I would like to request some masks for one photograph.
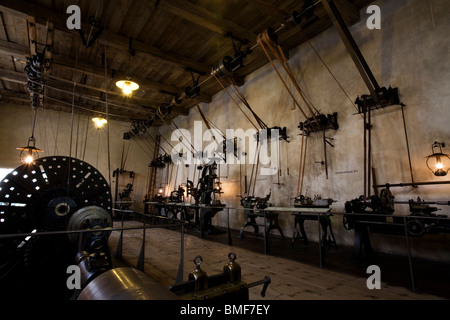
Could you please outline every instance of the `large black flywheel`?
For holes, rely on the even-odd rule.
[[[83,208],[92,206],[105,211],[109,217],[111,216],[112,206],[111,192],[108,183],[102,175],[96,168],[85,162],[78,159],[61,156],[52,156],[38,159],[31,165],[25,164],[15,169],[0,182],[0,236],[67,230],[69,221],[73,214]],[[41,267],[43,263],[63,259],[64,254],[74,258],[74,253],[69,249],[74,246],[69,240],[69,236],[64,235],[45,235],[37,237],[26,236],[9,238],[0,238],[0,280],[8,275],[11,271],[20,266],[31,269]]]

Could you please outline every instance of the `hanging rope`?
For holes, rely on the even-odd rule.
[[[106,120],[108,124],[106,128],[107,130],[107,151],[108,169],[109,183],[111,187],[111,168],[110,147],[110,124],[108,102],[108,75],[107,54],[107,46],[106,31],[104,36],[105,40],[104,51],[104,57],[105,79],[105,102]]]
[[[345,90],[341,84],[337,79],[328,66],[322,58],[317,51],[313,46],[310,41],[306,41],[315,53],[324,66],[333,78],[338,85],[342,91],[346,96],[354,108],[359,112],[358,108],[352,100],[349,95]]]
[[[236,105],[243,114],[256,130],[258,130],[258,128],[248,116],[243,110],[239,104],[236,100],[230,93],[220,80],[218,79],[214,73],[212,73],[214,77],[221,86],[223,89]]]
[[[224,141],[225,139],[226,141],[226,135],[215,125],[207,118],[201,109],[198,102],[196,100],[196,107],[203,121],[206,125],[209,130],[212,130],[212,127],[220,133]]]
[[[161,136],[161,137],[168,145],[170,147],[173,149],[173,147],[169,142],[164,136],[159,134],[159,132],[156,134]],[[163,153],[164,151],[167,156],[169,154],[165,148],[163,148],[161,143],[159,143],[160,150],[161,149],[162,149]],[[151,133],[147,131],[147,133],[155,142],[156,144],[157,142],[157,141],[156,137],[150,134]]]
[[[88,135],[89,129],[89,120],[90,120],[88,116],[86,119],[86,125],[85,136],[83,150],[82,158],[81,158],[84,162],[86,152],[87,144]]]
[[[53,154],[56,155],[58,155],[58,149],[57,145],[58,145],[57,141],[59,132],[60,119],[61,111],[59,111],[58,114],[58,118],[57,122],[56,133],[54,131],[54,150]],[[53,124],[52,126],[52,132],[53,130]],[[52,120],[51,123],[53,123]]]
[[[269,60],[275,71],[299,110],[306,119],[313,118],[312,124],[319,130],[322,129],[316,115],[321,114],[307,98],[305,94],[296,80],[293,72],[289,65],[285,55],[280,45],[274,43],[269,35],[269,31],[265,30],[264,32],[258,35],[257,40],[258,43],[263,50]],[[300,196],[303,192],[303,188],[307,156],[309,132],[305,129],[303,129],[301,144],[301,150],[299,162],[299,175],[297,192],[297,196]],[[291,81],[306,107],[306,110],[304,110],[292,91],[287,84],[273,60],[272,56],[277,59]]]
[[[301,149],[299,167],[299,177],[298,184],[297,195],[299,198],[302,194],[303,190],[303,184],[305,172],[306,162],[307,149],[308,143],[308,139],[309,135],[308,135],[306,130],[304,128],[301,141]]]
[[[260,46],[263,50],[272,66],[299,110],[306,119],[311,118],[315,119],[314,123],[320,130],[320,126],[316,116],[319,112],[310,101],[309,102],[304,93],[301,89],[290,67],[283,51],[280,45],[276,44],[271,40],[267,29],[265,31],[257,36],[257,41]],[[282,67],[285,71],[293,84],[298,94],[299,94],[307,108],[310,114],[309,117],[303,109],[300,104],[282,76],[269,53],[269,50],[274,57],[278,60]]]
[[[174,122],[173,119],[171,122],[176,128],[180,132],[184,139],[180,140],[181,143],[195,156],[194,151],[197,155],[198,153],[198,152],[194,147],[188,140],[189,146],[183,141],[186,140],[187,140],[183,133]],[[170,126],[158,112],[157,113],[158,116],[161,120],[167,127],[171,132],[173,135],[174,130],[171,129]]]
[[[213,130],[211,126],[211,125],[215,127],[214,130],[218,131],[219,133],[222,137],[223,141],[226,141],[227,139],[225,134],[216,126],[209,121],[204,114],[201,109],[198,102],[196,100],[196,106],[199,113],[203,121],[206,125],[209,130]],[[226,162],[226,156],[221,156],[221,159]],[[217,137],[213,136],[213,140],[217,142],[216,138]],[[224,151],[223,149],[222,151]]]
[[[248,109],[252,114],[256,120],[259,125],[261,129],[268,129],[268,127],[264,122],[253,110],[243,94],[242,93],[237,87],[235,84],[236,83],[231,83],[231,85],[234,90],[234,91],[241,101]]]
[[[72,156],[73,132],[74,119],[75,101],[75,96],[76,82],[74,82],[73,89],[72,101],[71,114],[71,127],[70,131],[69,152],[69,160]],[[70,180],[71,174],[67,174],[67,196],[69,196],[70,184]],[[71,161],[69,161],[68,166],[68,172],[72,171],[71,170]],[[78,55],[77,53],[76,55],[75,64],[75,68],[77,67]]]
[[[251,187],[252,190],[252,194],[254,197],[255,193],[256,181],[257,179],[259,166],[260,158],[260,150],[261,146],[259,140],[257,142],[257,148],[255,156],[256,160],[252,166],[251,176],[249,186],[249,192]]]

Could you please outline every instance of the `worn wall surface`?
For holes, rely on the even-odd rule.
[[[368,15],[365,10],[361,11],[361,22],[349,28],[380,85],[399,87],[401,100],[405,105],[405,117],[415,182],[443,181],[447,178],[436,178],[425,166],[425,157],[431,153],[431,146],[434,141],[450,143],[449,119],[450,65],[449,47],[450,11],[446,0],[409,0],[391,1],[374,1],[381,9],[381,30],[370,30],[365,26]],[[339,130],[325,133],[335,146],[327,148],[329,177],[325,176],[323,143],[321,134],[312,134],[309,140],[303,194],[334,199],[333,212],[343,212],[346,201],[359,197],[363,192],[363,121],[353,103],[357,96],[367,94],[368,90],[335,29],[331,28],[310,41],[291,51],[289,63],[302,89],[314,106],[324,114],[338,112]],[[290,206],[292,198],[297,195],[301,138],[298,126],[304,119],[269,63],[246,78],[246,84],[239,88],[255,111],[268,126],[287,127],[290,142],[280,142],[280,176],[257,176],[254,195],[262,198],[271,191],[270,203],[277,206]],[[122,140],[122,134],[130,129],[130,124],[112,121],[110,125],[110,165],[108,166],[106,133],[89,127],[86,152],[84,146],[87,118],[80,116],[80,126],[75,116],[72,153],[95,166],[107,177],[112,169],[120,168],[123,155],[127,154],[125,170],[136,171],[134,191],[135,210],[143,210],[142,200],[147,192],[149,165],[153,152],[153,141],[149,135],[127,141]],[[393,106],[373,113],[373,164],[377,183],[410,183],[411,179],[401,107]],[[14,148],[25,144],[30,133],[32,109],[21,106],[0,105],[0,167],[15,167],[20,164]],[[69,155],[71,114],[39,110],[37,133],[37,146],[45,149],[47,155]],[[224,132],[228,129],[252,129],[251,125],[225,91],[214,96],[211,104],[201,104],[202,109],[209,120]],[[240,208],[240,197],[243,193],[243,175],[251,173],[252,165],[220,165],[220,173],[224,193],[221,198],[229,207]],[[450,261],[450,254],[445,244],[448,239],[446,235],[428,236],[412,241],[413,254],[420,257]],[[428,200],[449,200],[450,185],[396,188],[391,189],[397,201],[405,201],[419,197]],[[198,175],[194,165],[185,165],[158,171],[157,186],[166,186],[166,192]],[[375,250],[406,254],[404,237],[384,237],[374,234],[372,238]],[[201,143],[204,137],[195,134],[194,123],[202,119],[194,107],[188,116],[175,118],[175,122],[193,142]],[[336,215],[332,220],[334,232],[339,245],[353,245],[353,231],[344,230],[341,216]],[[170,141],[173,127],[151,128],[152,136],[158,131],[164,136],[162,147],[169,152],[179,141]],[[286,235],[291,237],[293,230],[293,219],[289,213],[280,213],[280,222]],[[232,228],[239,229],[243,221],[243,211],[230,209],[230,223]],[[312,240],[317,240],[317,225],[307,222],[307,230]],[[217,225],[226,226],[227,216],[219,213],[212,222]],[[408,214],[407,208],[398,204],[395,214]],[[442,207],[441,214],[449,213],[448,207]],[[212,141],[204,141],[202,148],[206,147]],[[202,132],[208,128],[203,124]]]
[[[373,3],[381,8],[381,30],[369,30],[365,24],[369,16],[365,9],[361,11],[361,22],[351,27],[351,32],[375,76],[380,86],[399,88],[401,101],[405,104],[405,118],[415,182],[442,181],[446,178],[437,178],[426,168],[425,157],[431,153],[431,146],[435,141],[446,142],[450,137],[449,123],[450,61],[448,32],[450,24],[450,11],[445,1],[377,1]],[[363,185],[364,160],[363,119],[357,112],[354,102],[358,96],[369,93],[336,30],[332,28],[290,52],[289,63],[302,89],[313,104],[323,114],[338,113],[339,131],[327,131],[326,136],[331,139],[335,148],[327,147],[329,176],[327,180],[324,167],[321,163],[324,159],[322,134],[312,134],[308,143],[307,167],[305,175],[303,195],[329,197],[337,201],[333,206],[334,212],[343,212],[345,202],[359,197],[364,192]],[[300,151],[299,123],[306,120],[295,106],[270,63],[248,77],[244,86],[240,88],[251,106],[268,126],[287,127],[290,143],[282,142],[280,146],[281,157],[280,162],[281,176],[258,176],[254,196],[263,197],[272,190],[271,204],[278,206],[288,206],[297,194]],[[376,183],[411,183],[411,178],[402,113],[399,105],[373,112],[372,158]],[[211,105],[202,104],[202,109],[211,121],[224,132],[229,128],[246,130],[253,128],[248,120],[224,91],[215,96]],[[240,207],[239,201],[242,194],[242,178],[246,171],[243,165],[221,165],[221,174],[224,191],[222,198],[230,207]],[[416,200],[418,196],[429,201],[449,199],[450,185],[438,186],[421,186],[417,189],[409,187],[391,189],[396,201]],[[413,239],[413,253],[427,258],[450,259],[449,252],[444,244],[446,235],[424,237],[419,240]],[[406,254],[405,239],[401,237],[383,237],[375,234],[372,238],[376,250]],[[338,243],[353,245],[353,231],[344,230],[341,215],[333,218],[333,227]],[[193,108],[188,117],[179,117],[175,121],[179,127],[189,129],[192,139],[199,139],[194,134],[194,121],[201,121],[199,113]],[[291,236],[293,231],[293,220],[289,213],[281,213],[280,220],[286,235]],[[243,213],[239,210],[230,210],[231,227],[239,229],[243,221]],[[177,183],[193,176],[193,170],[179,167]],[[317,239],[316,224],[307,223],[307,230],[313,239]],[[408,206],[396,205],[396,214],[408,214]],[[226,215],[217,215],[214,222],[226,226]],[[172,132],[165,128],[160,130],[169,140]],[[442,214],[449,213],[448,207],[440,207]],[[251,172],[252,166],[247,164],[247,174]],[[205,141],[203,148],[211,142]],[[173,145],[180,143],[174,140]]]
[[[109,128],[96,129],[90,117],[80,115],[76,110],[73,118],[70,113],[62,112],[46,109],[38,109],[35,129],[36,147],[43,150],[39,157],[54,156],[70,156],[83,160],[99,170],[112,187],[113,202],[116,196],[116,182],[118,176],[113,174],[113,170],[120,169],[135,172],[135,178],[133,182],[129,174],[120,175],[118,192],[122,192],[128,183],[134,182],[132,197],[135,202],[136,210],[143,210],[143,198],[147,191],[148,182],[148,166],[152,154],[150,142],[140,137],[131,141],[123,140],[123,133],[130,131],[130,123],[115,121],[110,121]],[[20,158],[20,152],[15,148],[26,146],[28,139],[31,135],[33,118],[33,109],[29,106],[10,104],[0,104],[0,145],[3,150],[0,154],[0,168],[15,168],[21,165]]]

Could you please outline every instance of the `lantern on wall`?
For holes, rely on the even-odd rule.
[[[443,143],[435,142],[432,146],[432,154],[426,157],[427,159],[426,163],[428,168],[432,171],[435,176],[439,177],[443,177],[447,175],[450,169],[450,158],[448,154],[443,153],[442,149],[446,145]]]

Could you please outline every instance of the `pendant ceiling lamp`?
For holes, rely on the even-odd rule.
[[[16,149],[21,151],[20,155],[20,159],[23,164],[33,164],[35,160],[39,158],[39,153],[43,152],[43,150],[36,148],[35,143],[36,145],[36,139],[34,138],[34,134],[37,115],[37,109],[33,107],[34,114],[32,128],[32,132],[31,137],[28,138],[28,141],[27,146],[21,147],[16,148]]]
[[[134,82],[129,79],[125,80],[120,80],[116,82],[116,86],[121,89],[124,94],[124,95],[129,96],[133,93],[132,92],[139,89],[139,85],[135,82]]]
[[[40,149],[35,147],[35,144],[36,140],[33,136],[28,139],[28,143],[27,146],[21,147],[16,148],[16,149],[21,151],[20,155],[20,159],[23,164],[32,164],[39,156],[38,154],[44,151]]]
[[[103,118],[99,117],[94,117],[93,119],[92,117],[92,121],[94,122],[96,128],[99,129],[103,128],[105,124],[106,125],[107,124],[107,120]]]

